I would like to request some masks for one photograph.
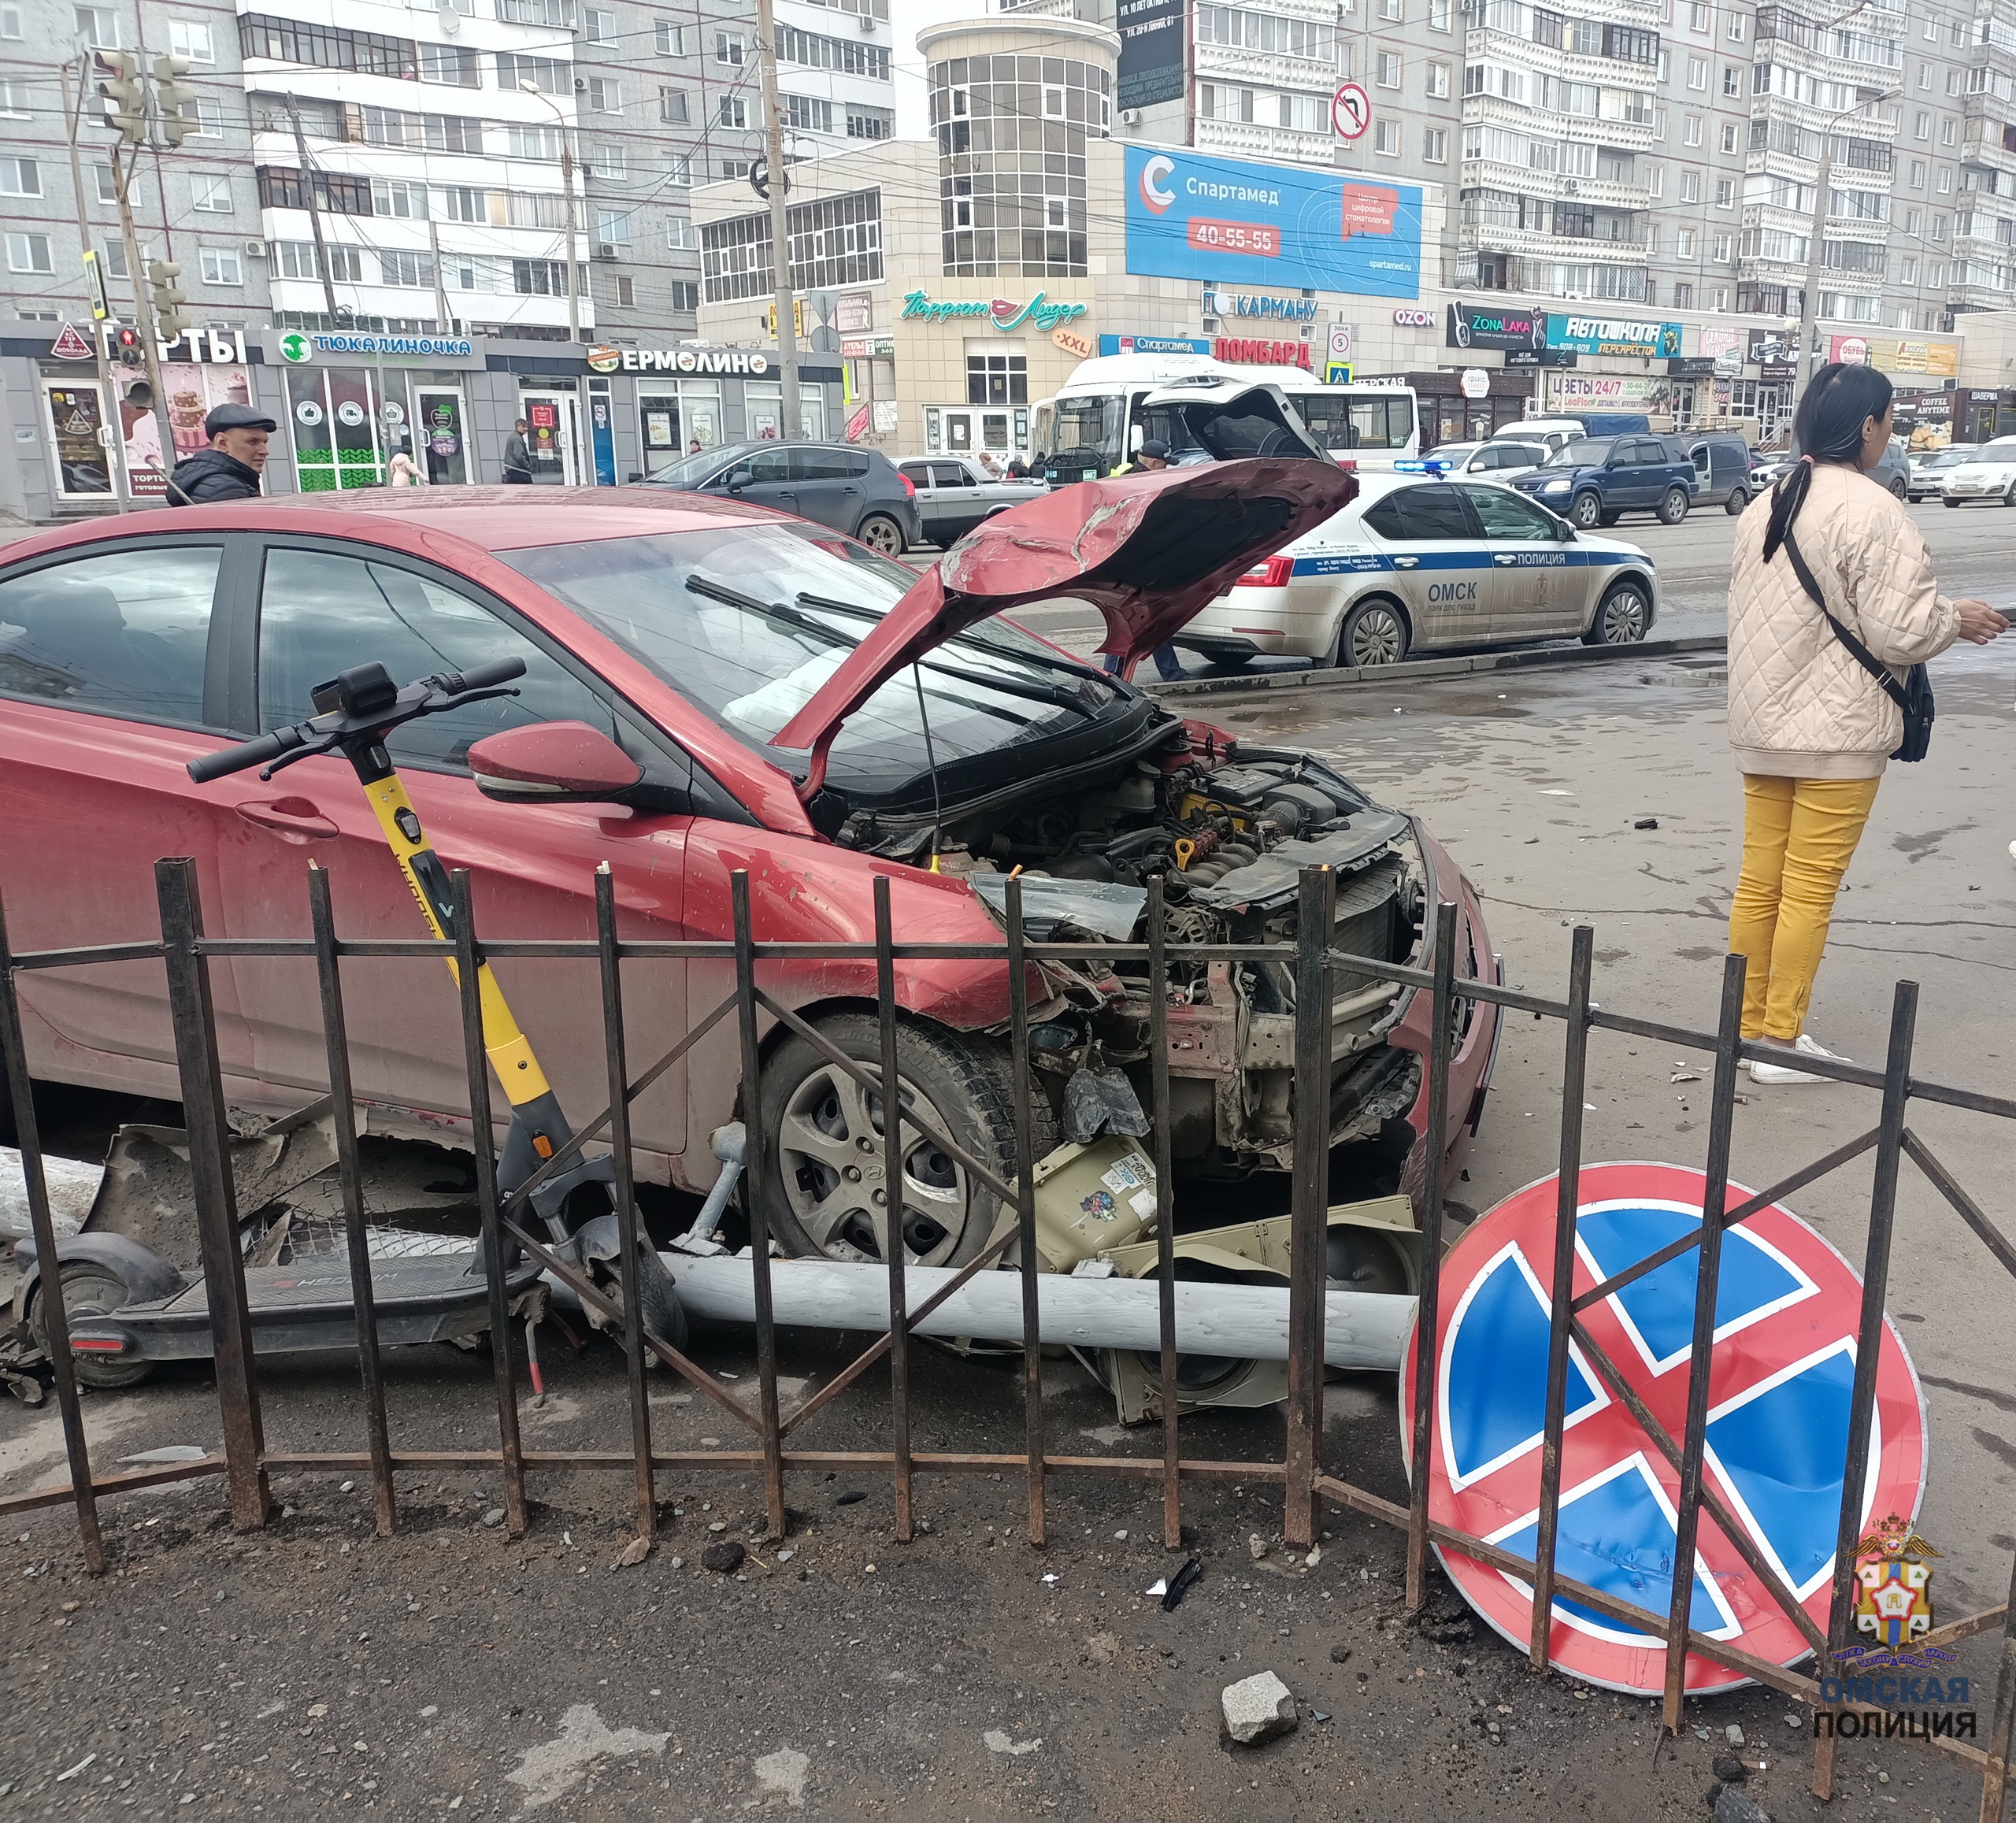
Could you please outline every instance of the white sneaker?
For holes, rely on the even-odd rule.
[[[1759,1084],[1783,1085],[1820,1083],[1831,1079],[1780,1064],[1752,1059],[1750,1071],[1753,1080]],[[1795,1054],[1840,1062],[1851,1061],[1825,1049],[1806,1033],[1801,1033],[1791,1048]]]

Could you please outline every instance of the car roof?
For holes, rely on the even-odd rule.
[[[534,487],[496,486],[356,490],[272,497],[158,511],[140,517],[114,516],[46,533],[6,547],[9,562],[48,550],[150,533],[178,537],[199,532],[250,532],[355,538],[413,550],[438,533],[487,552],[713,528],[726,523],[780,522],[791,516],[751,503],[662,487]]]

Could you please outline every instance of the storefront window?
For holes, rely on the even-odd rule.
[[[773,440],[782,435],[783,390],[780,383],[750,381],[745,384],[744,394],[748,439],[758,441]]]
[[[458,389],[424,387],[416,389],[417,432],[425,475],[431,484],[461,484],[469,480],[462,400]]]
[[[1017,354],[999,353],[966,354],[966,402],[973,405],[1025,405],[1028,402],[1026,355]]]
[[[97,435],[103,421],[102,402],[96,386],[72,387],[51,383],[44,389],[57,462],[58,491],[66,498],[109,497],[113,493],[109,451],[100,446]]]

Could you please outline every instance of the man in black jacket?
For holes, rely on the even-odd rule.
[[[505,441],[502,458],[502,480],[506,484],[528,485],[533,484],[532,458],[527,437],[528,421],[521,418],[515,421],[513,435]]]
[[[215,408],[206,416],[204,426],[209,447],[176,464],[169,482],[168,498],[172,506],[195,505],[260,497],[261,476],[276,421],[249,406],[229,402]]]

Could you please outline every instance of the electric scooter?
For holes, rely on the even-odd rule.
[[[439,940],[453,940],[454,916],[449,874],[432,849],[384,743],[389,733],[409,721],[517,692],[507,681],[524,673],[523,661],[512,658],[398,687],[380,663],[358,665],[313,691],[314,717],[187,764],[188,774],[199,784],[260,765],[261,780],[303,758],[339,754],[350,762],[430,931]],[[83,1232],[57,1241],[57,1259],[77,1377],[87,1384],[110,1388],[136,1384],[162,1361],[212,1355],[206,1286],[130,1236]],[[384,1345],[465,1338],[489,1328],[486,1268],[480,1245],[474,1251],[372,1259],[372,1282],[380,1340]],[[512,1110],[496,1176],[500,1194],[510,1196],[573,1137],[560,1104],[487,962],[478,974],[484,1047]],[[355,1314],[346,1258],[338,1254],[282,1265],[247,1264],[243,1269],[254,1350],[261,1354],[355,1346]],[[620,1306],[621,1229],[614,1206],[614,1159],[579,1158],[535,1187],[528,1201],[550,1235],[553,1250]],[[646,1241],[634,1265],[645,1328],[673,1348],[684,1348],[687,1328],[669,1271]],[[504,1254],[507,1303],[521,1314],[537,1310],[540,1269],[507,1235]],[[16,1247],[22,1276],[15,1313],[46,1346],[38,1313],[41,1274],[32,1240]]]

